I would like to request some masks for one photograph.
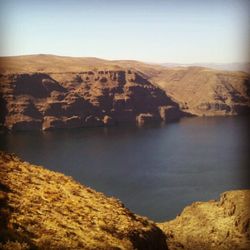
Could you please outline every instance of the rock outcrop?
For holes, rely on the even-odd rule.
[[[172,107],[176,109],[176,119],[182,117],[184,113],[180,111],[178,105],[169,98],[164,91],[150,82],[138,71],[126,70],[118,70],[114,71],[106,70],[101,70],[97,71],[86,71],[75,73],[37,73],[7,74],[1,75],[1,106],[6,111],[1,113],[1,119],[6,128],[15,130],[30,129],[41,129],[46,130],[60,128],[68,128],[100,126],[108,126],[126,122],[142,124],[140,121],[141,114],[148,114],[152,117],[151,122],[158,122],[168,120],[168,115],[163,120],[159,110],[162,108],[168,108]]]
[[[102,249],[106,250],[115,249],[159,250],[164,249],[177,250],[182,249],[191,250],[196,249],[209,250],[250,249],[250,190],[237,190],[224,193],[219,201],[197,202],[185,208],[177,218],[168,222],[156,224],[146,218],[132,213],[118,200],[95,191],[76,182],[70,177],[24,162],[14,155],[0,152],[0,249],[7,250],[17,249],[19,250],[38,249],[70,250],[74,249],[81,250]]]
[[[68,177],[22,161],[13,155],[7,154],[0,152],[0,224],[0,249],[12,250],[37,249],[76,250],[104,249],[108,250],[115,249],[137,249],[148,250],[155,249],[159,250],[167,248],[164,234],[154,223],[143,217],[137,216],[124,207],[122,203],[114,198],[109,198],[87,187],[81,185]]]
[[[219,201],[197,202],[185,208],[181,214],[175,219],[171,221],[163,223],[159,223],[158,226],[166,233],[169,249],[174,250],[182,249],[187,250],[199,249],[206,250],[227,250],[250,249],[250,190],[237,190],[223,193],[221,196]]]

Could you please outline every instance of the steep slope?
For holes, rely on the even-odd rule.
[[[0,249],[7,250],[17,249],[19,250],[38,249],[70,250],[75,249],[79,250],[102,249],[106,250],[119,249],[127,250],[132,249],[154,250],[167,249],[173,250],[182,249],[191,250],[195,249],[214,250],[242,249],[246,250],[250,248],[250,190],[238,190],[227,192],[221,195],[221,201],[197,202],[185,208],[177,218],[168,222],[155,224],[146,218],[134,214],[124,207],[122,203],[114,198],[110,198],[78,183],[62,174],[47,170],[42,167],[33,165],[23,161],[14,155],[0,152]]]
[[[22,161],[15,156],[0,152],[0,200],[1,204],[0,211],[0,243],[1,241],[0,249],[47,249],[69,250],[78,249],[105,249],[109,250],[114,249],[122,249],[126,250],[133,249],[167,249],[164,235],[160,229],[155,226],[156,225],[145,218],[135,215],[125,208],[121,202],[114,198],[109,198],[99,193],[72,180],[71,178]]]
[[[204,115],[208,116],[219,115],[232,115],[249,113],[250,109],[250,89],[249,74],[242,72],[234,72],[213,70],[211,69],[199,67],[190,67],[186,68],[181,67],[162,70],[160,74],[154,75],[150,80],[156,83],[164,89],[165,89],[169,96],[173,98],[178,103],[179,103],[183,110],[199,116]]]
[[[185,208],[181,214],[174,220],[164,223],[159,223],[158,226],[165,232],[168,239],[168,245],[171,250],[183,249],[188,250],[198,249],[209,250],[213,249],[220,250],[229,250],[250,249],[250,190],[238,190],[223,193],[221,196],[219,201],[197,202]]]

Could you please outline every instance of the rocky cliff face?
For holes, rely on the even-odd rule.
[[[174,220],[164,223],[158,224],[159,227],[165,232],[168,239],[168,245],[171,250],[183,249],[187,250],[200,249],[207,250],[214,249],[218,250],[239,249],[250,249],[250,190],[238,190],[223,193],[221,196],[219,201],[199,202],[194,203],[190,206],[186,207],[180,215]]]
[[[181,106],[182,110],[200,116],[228,115],[249,114],[250,110],[250,87],[249,74],[242,72],[236,72],[222,71],[199,67],[192,67],[184,68],[178,67],[180,68],[167,69],[163,70],[158,74],[156,74],[150,79],[154,82],[158,84]]]
[[[250,190],[238,190],[224,193],[219,201],[197,202],[185,208],[181,214],[174,220],[168,222],[155,224],[146,218],[134,214],[124,207],[122,203],[116,199],[108,197],[76,182],[71,178],[22,161],[14,155],[0,152],[0,249],[6,250],[49,249],[62,250],[83,249],[87,250],[98,249],[122,249],[126,250],[133,249],[153,250],[168,249],[173,250],[186,249],[190,250],[199,249],[207,250],[250,249]]]
[[[203,116],[248,114],[250,110],[250,93],[249,74],[242,72],[235,72],[221,71],[198,67],[179,68],[167,68],[162,66],[146,64],[134,61],[110,61],[93,58],[79,58],[61,57],[46,55],[27,56],[0,58],[0,109],[0,123],[9,129],[41,129],[45,130],[59,128],[68,128],[94,126],[109,126],[115,124],[127,122],[143,125],[154,122],[171,121],[178,119],[186,115],[194,115]]]
[[[135,215],[125,208],[121,202],[114,198],[109,198],[87,187],[81,185],[68,177],[22,161],[13,155],[8,155],[0,152],[0,216],[0,249],[12,250],[37,249],[76,250],[104,249],[108,250],[115,249],[125,249],[123,250],[136,249],[148,250],[155,249],[167,249],[164,234],[154,223],[145,218]]]
[[[45,130],[57,128],[67,128],[110,125],[127,122],[134,123],[141,125],[151,122],[156,122],[168,120],[177,119],[183,115],[177,104],[172,101],[159,87],[155,86],[143,76],[143,74],[137,71],[127,70],[100,70],[98,71],[86,71],[75,73],[39,73],[5,74],[1,75],[1,92],[2,108],[1,119],[5,127],[16,130],[25,129],[41,129]],[[163,111],[168,109],[173,111],[174,115]]]

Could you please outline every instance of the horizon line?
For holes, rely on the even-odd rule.
[[[199,62],[195,61],[189,62],[167,61],[168,60],[160,62],[158,61],[149,61],[138,59],[132,59],[124,58],[120,59],[110,58],[106,58],[95,56],[79,56],[67,55],[44,53],[35,53],[33,54],[28,54],[4,55],[0,55],[0,58],[14,57],[37,56],[52,56],[59,57],[78,58],[87,59],[87,58],[91,59],[95,59],[109,61],[132,61],[144,63],[149,64],[156,64],[160,65],[165,64],[175,64],[182,65],[201,64],[246,64],[250,63],[250,60],[246,61],[238,61],[222,62],[218,62],[212,61],[208,62],[208,61]]]

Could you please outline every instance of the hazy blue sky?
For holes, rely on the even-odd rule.
[[[202,62],[243,62],[249,59],[249,16],[250,0],[244,0],[122,0],[36,0],[0,0],[0,30],[1,34],[0,55],[42,54],[51,54],[75,56],[91,56],[109,59],[134,59],[151,62],[177,62],[181,63]]]

